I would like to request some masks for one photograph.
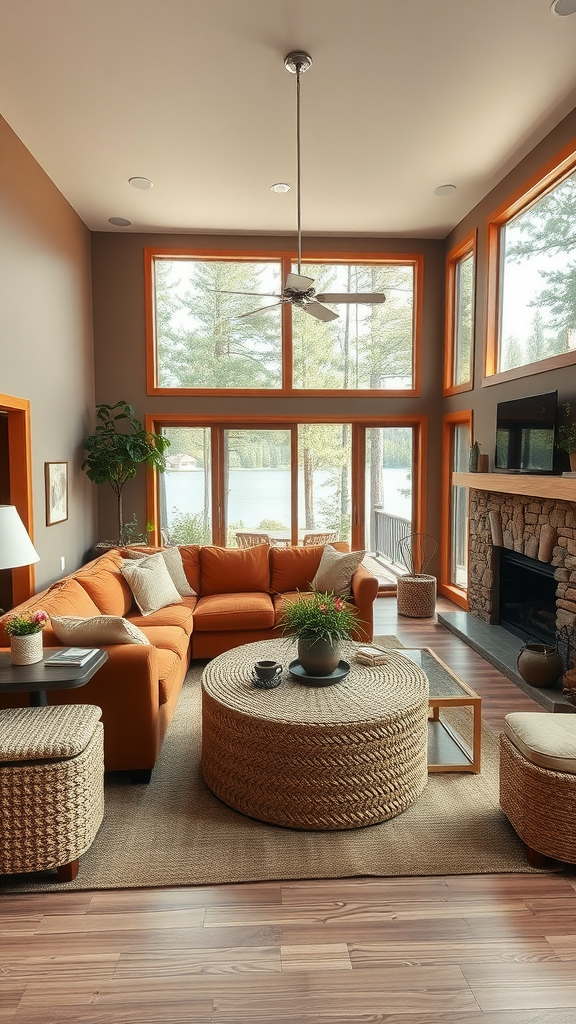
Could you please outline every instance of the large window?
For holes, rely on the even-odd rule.
[[[451,394],[472,389],[474,346],[475,239],[475,233],[469,236],[449,253],[447,261],[445,365],[444,394]]]
[[[147,281],[148,393],[302,392],[338,393],[343,390],[395,394],[415,393],[419,384],[416,354],[417,316],[421,294],[422,259],[416,255],[368,262],[321,260],[303,265],[302,272],[313,279],[316,294],[385,292],[385,303],[329,303],[338,318],[329,322],[321,321],[289,302],[278,302],[286,275],[297,270],[289,256],[230,258],[146,250]]]
[[[149,425],[171,439],[166,472],[157,476],[157,503],[159,534],[166,544],[212,543],[234,547],[265,534],[272,544],[303,543],[307,533],[328,533],[356,548],[364,547],[391,562],[397,562],[398,538],[424,526],[422,501],[418,501],[419,487],[413,468],[422,463],[421,421],[416,417],[407,424],[379,426],[357,421],[291,422],[271,426],[255,423],[167,424],[158,419]]]
[[[576,172],[576,155],[572,153],[522,195],[493,217],[489,225],[489,314],[486,376],[504,375],[504,379],[576,362]]]

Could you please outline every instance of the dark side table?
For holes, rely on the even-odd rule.
[[[43,660],[31,665],[13,665],[10,651],[0,652],[0,694],[8,692],[28,692],[30,706],[47,706],[47,691],[81,687],[87,683],[107,660],[109,654],[104,650],[99,650],[82,666],[47,666],[43,663],[49,656],[64,648],[45,648],[43,652]]]

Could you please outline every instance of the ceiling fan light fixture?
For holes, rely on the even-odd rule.
[[[141,190],[148,190],[153,188],[153,182],[145,177],[136,176],[128,179],[130,185],[134,188]]]
[[[433,194],[440,197],[443,197],[451,195],[458,189],[454,184],[444,184],[439,186],[433,190]]]
[[[576,0],[553,0],[551,7],[551,12],[555,15],[561,17],[569,16],[576,13]]]
[[[291,191],[291,185],[287,183],[276,183],[270,186],[271,190],[272,191],[279,194],[283,194]]]

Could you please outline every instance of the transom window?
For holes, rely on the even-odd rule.
[[[444,385],[444,395],[472,389],[474,322],[475,262],[475,232],[449,253],[447,263],[446,285],[447,289],[446,306],[445,372]]]
[[[490,273],[489,288],[489,327],[486,375],[502,374],[518,377],[520,368],[529,373],[576,362],[576,154],[572,153],[536,185],[494,217],[489,225]]]
[[[218,258],[214,255],[167,254],[147,249],[148,296],[149,393],[181,392],[313,392],[369,391],[405,394],[416,390],[415,349],[417,295],[421,257],[359,262],[321,261],[303,264],[302,273],[314,279],[316,293],[385,292],[384,304],[350,303],[329,303],[338,318],[328,322],[321,321],[288,302],[278,301],[287,274],[298,270],[287,255],[256,258]]]

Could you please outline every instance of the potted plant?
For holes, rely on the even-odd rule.
[[[436,577],[425,573],[424,570],[434,557],[438,549],[438,542],[428,534],[415,533],[401,537],[398,543],[399,559],[408,568],[408,574],[397,576],[397,609],[399,614],[409,617],[430,617],[434,615],[436,603]]]
[[[10,636],[11,654],[12,663],[16,665],[24,665],[33,664],[42,660],[43,654],[43,646],[41,632],[50,619],[44,610],[28,611],[24,610],[13,614],[6,619],[5,626],[5,631]]]
[[[340,660],[340,642],[349,639],[358,625],[357,611],[344,599],[331,592],[323,593],[314,590],[311,594],[300,594],[296,600],[285,603],[281,623],[283,635],[296,637],[298,642],[298,659],[304,671],[313,676],[326,676],[335,670]]]
[[[88,454],[81,466],[95,484],[110,484],[117,498],[118,546],[136,541],[136,522],[135,517],[125,525],[123,518],[122,492],[127,481],[134,478],[141,464],[153,466],[161,472],[166,469],[165,451],[170,445],[169,438],[147,431],[136,416],[132,406],[121,400],[114,405],[100,404],[96,406],[96,417],[99,422],[94,433],[85,439],[84,446]]]
[[[576,472],[576,421],[573,417],[570,403],[566,402],[563,407],[565,420],[558,425],[556,445],[559,449],[568,453],[570,460],[570,468],[572,472]]]

